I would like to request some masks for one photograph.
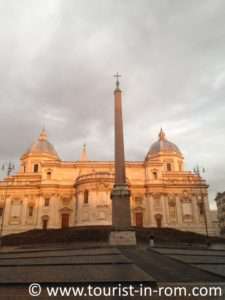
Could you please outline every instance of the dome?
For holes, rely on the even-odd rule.
[[[41,132],[39,137],[37,141],[33,143],[23,155],[34,154],[46,154],[52,156],[53,159],[59,159],[59,157],[54,147],[47,139],[47,134],[45,130],[43,129]]]
[[[147,160],[151,157],[156,155],[160,153],[169,154],[174,154],[179,156],[182,157],[182,154],[178,147],[173,143],[167,140],[165,136],[165,134],[161,128],[159,135],[159,137],[158,141],[154,142],[150,148],[150,149],[146,157],[146,161]]]

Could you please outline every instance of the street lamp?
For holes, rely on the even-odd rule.
[[[1,212],[1,218],[0,235],[0,248],[2,245],[2,239],[4,223],[4,215],[6,202],[7,198],[8,182],[7,183],[7,184],[4,195],[3,202],[3,206]],[[15,169],[15,165],[10,162],[3,164],[1,168],[3,172],[4,171],[6,170],[7,177],[8,176],[10,176],[11,172]]]
[[[208,226],[206,210],[204,199],[204,194],[201,187],[201,189],[200,189],[201,193],[201,203],[200,203],[202,206],[200,208],[201,211],[202,209],[204,220],[206,235],[206,240],[208,245],[209,239]],[[195,170],[193,170],[195,174],[199,176],[201,179],[201,173],[205,173],[205,168],[201,167],[200,168],[198,164],[194,169]]]

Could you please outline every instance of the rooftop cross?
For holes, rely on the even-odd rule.
[[[114,75],[113,75],[116,79],[116,87],[119,88],[119,77],[121,77],[121,76],[118,72]]]

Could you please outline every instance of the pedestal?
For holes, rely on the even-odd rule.
[[[130,197],[131,193],[126,184],[122,185],[115,185],[113,189],[111,194],[112,204],[112,223],[113,229],[109,237],[109,244],[115,246],[136,245],[136,232],[131,229],[131,220],[130,201]]]
[[[112,246],[135,246],[136,244],[136,232],[134,231],[129,230],[125,231],[113,231],[110,233],[109,240],[109,244]]]
[[[131,224],[130,203],[130,194],[131,196],[130,190],[129,190],[127,185],[115,185],[111,193],[112,205],[112,226],[119,229],[130,228]]]

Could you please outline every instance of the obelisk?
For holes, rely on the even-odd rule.
[[[114,102],[115,110],[114,114],[115,120],[114,119],[115,125],[115,181],[113,189],[111,193],[112,205],[112,225],[113,229],[110,235],[110,245],[132,245],[136,244],[136,239],[135,232],[131,228],[130,198],[131,194],[126,180],[125,157],[124,146],[123,125],[122,108],[122,92],[119,85],[119,79],[120,75],[118,73],[115,75],[116,79],[116,87],[114,91]]]

